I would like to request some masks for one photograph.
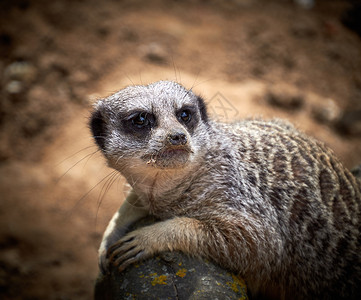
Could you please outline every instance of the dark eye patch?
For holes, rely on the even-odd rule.
[[[89,124],[94,138],[96,142],[100,149],[104,150],[105,146],[106,133],[105,122],[100,112],[98,111],[94,111],[91,116]]]
[[[198,96],[197,97],[198,107],[200,112],[201,118],[203,121],[203,122],[207,124],[208,122],[208,115],[204,99],[202,97]]]
[[[153,114],[143,111],[137,111],[132,113],[125,116],[119,115],[121,126],[122,131],[128,134],[132,134],[136,136],[141,136],[139,137],[146,135],[150,132],[151,128],[155,126],[155,117]]]
[[[176,115],[179,122],[185,125],[188,129],[191,134],[198,122],[198,117],[196,108],[192,106],[184,106],[176,112]]]

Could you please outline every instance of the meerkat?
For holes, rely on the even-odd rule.
[[[360,299],[361,291],[361,181],[342,165],[329,148],[295,129],[292,125],[281,121],[246,120],[228,124],[212,121],[208,116],[204,100],[178,83],[167,81],[161,81],[149,85],[129,86],[110,96],[97,102],[91,116],[90,125],[95,141],[106,158],[108,165],[121,173],[132,187],[130,194],[108,225],[99,249],[99,264],[102,272],[106,272],[110,263],[114,264],[122,271],[131,264],[164,251],[181,251],[190,255],[209,259],[223,267],[239,274],[245,278],[249,291],[253,296],[280,299]],[[147,215],[155,215],[160,222],[127,233],[130,224]]]

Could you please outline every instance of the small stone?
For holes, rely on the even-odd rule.
[[[332,124],[338,121],[340,117],[341,113],[341,110],[333,99],[328,99],[321,104],[320,104],[312,106],[311,111],[312,115],[317,122]]]
[[[6,85],[5,90],[10,94],[18,94],[22,92],[24,88],[24,86],[22,82],[17,80],[12,80]]]
[[[151,43],[147,45],[140,48],[141,55],[146,59],[151,62],[158,64],[162,64],[166,63],[167,59],[167,53],[163,46],[157,43]]]
[[[271,105],[281,109],[294,111],[299,109],[303,106],[304,102],[304,95],[297,88],[287,84],[276,84],[269,88],[266,92],[265,96],[267,103]]]
[[[27,62],[15,62],[6,67],[5,72],[5,78],[8,80],[14,80],[23,82],[27,83],[31,82],[35,79],[37,75],[37,71],[36,69],[31,63]]]

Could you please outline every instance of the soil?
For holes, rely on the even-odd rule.
[[[92,102],[130,84],[145,83],[162,79],[177,80],[204,96],[214,117],[227,121],[238,118],[262,116],[266,118],[278,117],[288,119],[304,131],[328,144],[349,168],[361,163],[361,53],[360,24],[351,17],[359,14],[356,1],[315,1],[313,8],[305,8],[293,1],[282,0],[174,1],[78,1],[15,0],[0,2],[0,232],[0,299],[91,299],[97,271],[97,248],[106,224],[121,203],[128,188],[121,177],[108,168],[93,142],[87,125]]]

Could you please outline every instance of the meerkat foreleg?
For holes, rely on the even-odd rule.
[[[270,251],[276,256],[281,249],[279,243],[266,238],[275,233],[258,226],[254,226],[246,217],[236,216],[238,217],[231,217],[222,223],[216,218],[205,220],[200,220],[188,217],[176,217],[134,230],[130,232],[116,242],[108,249],[107,256],[108,261],[118,267],[119,271],[122,271],[131,264],[150,257],[162,252],[171,251],[179,251],[194,256],[206,258],[218,263],[228,269],[237,271],[241,270],[246,272],[250,268],[256,269],[261,266],[264,256],[262,249],[266,249],[267,253]],[[254,219],[254,223],[259,223],[261,220]],[[238,219],[242,223],[235,222]],[[256,239],[262,239],[257,243]],[[272,259],[276,258],[272,255]]]
[[[119,271],[123,271],[129,265],[138,261],[143,260],[163,251],[170,251],[179,250],[192,255],[199,255],[198,251],[201,251],[200,246],[205,239],[205,232],[203,231],[201,222],[193,218],[181,217],[178,217],[164,221],[132,231],[109,248],[107,256],[111,262],[118,266]]]
[[[106,257],[106,254],[108,250],[113,244],[124,236],[127,232],[130,226],[138,220],[144,217],[148,214],[148,209],[143,207],[139,207],[139,200],[137,195],[132,191],[131,191],[118,211],[114,214],[105,231],[103,235],[102,241],[100,247],[98,251],[99,257],[99,267],[104,274],[108,268],[108,261]]]

